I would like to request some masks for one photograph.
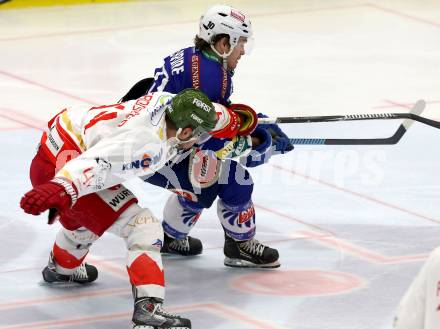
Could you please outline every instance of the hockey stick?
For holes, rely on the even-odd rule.
[[[404,122],[400,125],[395,133],[391,136],[387,138],[347,139],[304,138],[291,138],[291,144],[324,145],[392,145],[398,143],[403,136],[413,123],[418,121],[440,129],[440,122],[424,118],[420,116],[425,107],[425,102],[422,100],[418,100],[409,113],[395,113],[373,114],[348,115],[344,116],[327,116],[305,117],[291,117],[269,118],[261,118],[257,121],[260,123],[290,123],[323,122],[346,121],[360,120],[395,119],[405,118]]]

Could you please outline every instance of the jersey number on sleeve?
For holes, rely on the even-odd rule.
[[[96,124],[100,121],[105,120],[109,120],[113,119],[117,117],[117,115],[116,111],[106,110],[100,112],[91,119],[85,126],[84,130],[86,130],[90,128]],[[107,105],[96,107],[91,107],[90,111],[94,110],[105,109],[109,109],[111,108],[115,110],[124,110],[124,105],[120,103],[117,104]]]

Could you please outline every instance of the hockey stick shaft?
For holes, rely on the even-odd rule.
[[[291,117],[264,118],[261,118],[257,121],[260,123],[301,123],[324,122],[347,121],[372,120],[379,120],[383,119],[387,120],[404,119],[408,119],[426,124],[427,125],[437,128],[440,128],[440,122],[422,117],[411,112],[409,113],[389,113],[367,114],[342,115],[320,116]],[[425,108],[425,103],[423,100],[419,100],[414,106],[413,109]]]
[[[355,139],[334,139],[312,138],[291,138],[291,144],[313,145],[390,145],[397,144],[403,136],[413,123],[412,119],[405,119],[403,123],[399,126],[396,132],[391,136],[387,138],[377,138]],[[425,107],[425,101],[418,101],[413,107],[409,113],[409,115],[419,117],[423,111]]]

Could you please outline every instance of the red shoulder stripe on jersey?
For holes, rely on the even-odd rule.
[[[84,133],[88,128],[90,128],[96,124],[100,121],[105,120],[109,120],[113,119],[117,117],[117,113],[113,112],[102,111],[93,118],[91,119],[89,123],[85,125],[84,129]]]

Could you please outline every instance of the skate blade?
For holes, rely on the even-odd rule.
[[[280,265],[279,261],[271,262],[273,263],[261,264],[256,264],[245,260],[239,259],[234,259],[226,257],[225,256],[224,265],[226,266],[238,268],[276,268],[280,267]]]
[[[57,288],[64,289],[69,289],[67,288],[77,289],[88,286],[88,284],[86,284],[75,282],[64,282],[62,281],[48,282],[44,280],[41,280],[39,283],[40,286],[48,287],[54,289],[59,289]]]
[[[186,327],[188,326],[182,327],[165,327],[151,326],[139,325],[135,325],[133,322],[133,329],[191,329],[191,327]]]
[[[189,258],[193,257],[201,255],[199,254],[193,255],[189,255],[181,254],[173,252],[161,252],[161,256],[165,258],[173,259],[184,258]]]

